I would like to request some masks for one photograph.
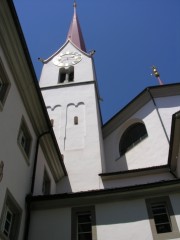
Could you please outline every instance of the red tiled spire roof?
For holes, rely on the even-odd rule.
[[[80,26],[78,18],[76,12],[76,4],[74,1],[74,13],[73,17],[69,30],[67,37],[67,40],[71,40],[71,42],[75,44],[78,48],[86,52],[86,49],[83,37]]]

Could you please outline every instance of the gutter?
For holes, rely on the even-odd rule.
[[[47,134],[51,134],[52,130],[52,128],[47,131],[43,133],[38,136],[36,145],[34,161],[32,177],[31,188],[30,193],[27,195],[26,200],[26,216],[25,220],[24,235],[24,240],[28,240],[29,230],[31,215],[30,206],[31,208],[30,204],[30,201],[28,201],[29,196],[33,196],[35,181],[35,176],[37,164],[37,160],[39,147],[40,141],[43,136]]]
[[[69,199],[73,199],[91,197],[98,197],[102,196],[104,199],[104,195],[109,195],[121,193],[132,192],[142,190],[146,190],[154,188],[163,187],[169,186],[176,185],[180,184],[180,180],[179,178],[177,179],[169,180],[143,184],[136,185],[123,187],[116,188],[102,189],[93,190],[82,192],[56,194],[52,195],[45,195],[33,196],[29,196],[29,197],[28,201],[32,203],[40,202],[44,201],[48,201],[59,200],[63,199],[67,201]]]

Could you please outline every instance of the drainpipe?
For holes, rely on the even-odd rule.
[[[28,240],[29,230],[30,221],[31,215],[30,207],[32,206],[30,206],[31,200],[30,202],[31,196],[32,196],[34,191],[35,177],[36,170],[37,164],[37,160],[38,152],[40,141],[43,136],[47,134],[50,134],[52,130],[52,128],[47,131],[39,135],[37,139],[35,154],[34,161],[33,172],[32,177],[31,188],[30,192],[26,197],[26,212],[25,223],[24,236],[24,240]]]
[[[156,110],[161,124],[164,132],[167,140],[169,145],[170,141],[167,133],[164,125],[161,117],[157,106],[155,101],[150,90],[150,88],[147,88],[147,90],[154,105]]]
[[[169,139],[164,125],[158,109],[158,108],[154,99],[149,88],[147,88],[147,90],[155,107],[156,110],[160,121],[165,134],[167,140],[170,145],[170,140]],[[178,178],[177,177],[173,171],[172,170],[169,164],[168,165],[169,171],[173,176],[174,178]]]

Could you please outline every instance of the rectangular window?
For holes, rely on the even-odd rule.
[[[10,82],[6,73],[2,60],[0,58],[0,110],[2,110],[7,96],[10,86]]]
[[[79,213],[77,216],[77,220],[78,236],[78,240],[82,240],[84,239],[88,240],[92,240],[92,222],[91,213],[89,212],[82,212],[84,213]]]
[[[51,186],[51,182],[48,174],[45,168],[44,173],[43,180],[42,191],[44,195],[46,195],[50,194]]]
[[[72,209],[72,240],[96,240],[97,238],[96,230],[95,217],[95,208],[92,206],[89,207],[73,208]]]
[[[11,239],[15,240],[18,239],[18,235],[20,224],[22,212],[21,208],[19,206],[9,191],[7,190],[3,208],[1,217],[0,222],[0,238],[5,239],[11,240]]]
[[[176,237],[180,237],[180,235],[172,208],[169,197],[162,197],[160,198],[146,199],[146,203],[148,212],[149,215],[152,232],[154,239],[167,239]]]
[[[28,158],[29,158],[31,146],[32,138],[25,122],[25,121],[23,117],[22,119],[19,131],[18,138],[18,143],[21,150],[27,159]]]
[[[2,230],[3,228],[3,233],[8,237],[10,237],[10,232],[11,234],[13,220],[14,216],[12,212],[9,208],[8,206],[7,206],[5,211],[3,225]]]
[[[170,217],[168,213],[167,207],[165,203],[160,203],[156,204],[156,203],[151,205],[152,212],[155,224],[157,233],[160,234],[158,233],[172,232]]]

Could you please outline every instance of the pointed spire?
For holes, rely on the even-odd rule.
[[[80,26],[78,18],[76,13],[76,9],[77,5],[75,1],[74,0],[74,5],[73,3],[74,9],[74,13],[73,17],[69,30],[67,37],[67,41],[68,40],[70,39],[77,47],[86,52],[86,49],[83,37]]]

